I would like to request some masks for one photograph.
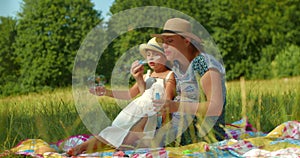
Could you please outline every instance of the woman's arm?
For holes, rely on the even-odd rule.
[[[202,114],[200,115],[206,114],[206,116],[220,116],[222,112],[224,102],[223,98],[222,82],[221,75],[217,70],[213,69],[210,69],[201,77],[200,82],[207,100],[206,102],[202,103],[200,103],[197,113]]]
[[[222,113],[223,106],[224,102],[222,92],[222,82],[220,73],[216,70],[214,69],[210,69],[201,77],[200,82],[201,86],[206,98],[206,101],[201,101],[201,99],[199,103],[187,102],[181,102],[180,104],[180,108],[183,108],[184,113],[197,114],[201,116],[220,116]]]
[[[180,112],[192,114],[198,114],[204,116],[220,116],[222,112],[224,100],[223,101],[222,88],[221,76],[220,74],[217,70],[211,69],[210,69],[201,77],[200,82],[207,100],[208,101],[198,103],[194,102],[178,102],[171,100],[159,101],[155,101],[154,106],[158,107],[162,104],[164,104],[162,108],[161,107],[161,112],[165,112],[167,111],[171,113],[174,112]]]

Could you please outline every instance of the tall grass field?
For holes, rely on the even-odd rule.
[[[37,93],[32,93],[27,95],[6,97],[0,99],[0,127],[1,131],[0,138],[0,152],[4,150],[9,149],[17,145],[21,141],[29,138],[40,139],[50,143],[66,138],[72,135],[81,134],[88,134],[90,133],[82,122],[76,110],[71,88],[66,88],[49,92]],[[300,77],[291,78],[255,81],[246,81],[242,78],[238,81],[227,82],[226,122],[229,123],[236,121],[246,116],[251,124],[260,131],[269,132],[278,125],[289,120],[300,120]],[[99,97],[99,101],[107,115],[112,120],[120,112],[121,107],[117,105],[116,100],[106,97]]]

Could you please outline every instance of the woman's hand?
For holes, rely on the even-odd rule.
[[[89,89],[90,94],[91,93],[98,96],[104,96],[106,91],[106,90],[105,86],[96,86]]]

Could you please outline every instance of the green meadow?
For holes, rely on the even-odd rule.
[[[76,110],[71,87],[42,93],[32,93],[25,95],[5,97],[0,99],[0,127],[1,131],[0,138],[0,152],[13,147],[21,141],[29,138],[42,139],[47,142],[51,143],[68,137],[72,135],[89,133],[82,122]],[[245,81],[244,79],[237,81],[233,81],[227,82],[226,122],[229,123],[236,121],[246,116],[251,124],[260,131],[268,132],[278,125],[289,120],[300,120],[300,76],[293,78],[265,80]],[[114,99],[106,97],[98,97],[101,104],[108,117],[112,119],[118,114],[121,109]],[[124,105],[128,104],[124,100]]]

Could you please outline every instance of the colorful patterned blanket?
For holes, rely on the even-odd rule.
[[[202,142],[179,147],[153,148],[146,148],[122,151],[110,150],[86,154],[82,154],[76,157],[116,157],[147,158],[154,157],[152,158],[181,157],[291,157],[300,158],[300,122],[296,121],[289,121],[281,124],[269,133],[264,133],[256,131],[244,120],[240,120],[226,126],[227,139],[223,141],[210,144]],[[21,142],[15,147],[10,150],[13,154],[40,158],[57,157],[69,157],[64,153],[70,148],[87,140],[92,136],[83,134],[70,137],[64,140],[53,143],[48,143],[40,139],[28,139]],[[63,148],[58,149],[59,145]]]

